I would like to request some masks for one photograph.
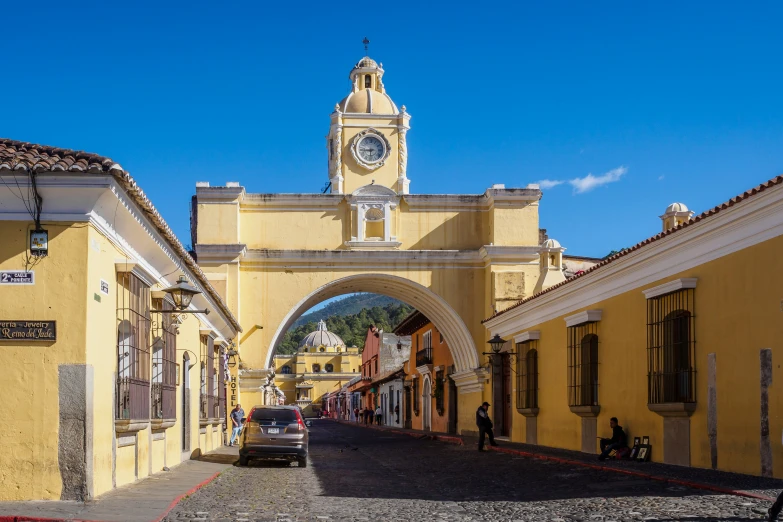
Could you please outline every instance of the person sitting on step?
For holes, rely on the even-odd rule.
[[[619,426],[617,417],[612,417],[610,420],[610,425],[613,434],[611,439],[601,438],[600,441],[601,454],[599,455],[598,460],[606,460],[612,451],[627,447],[627,438],[625,433],[621,426]]]

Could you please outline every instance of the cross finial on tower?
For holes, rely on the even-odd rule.
[[[368,48],[370,41],[367,37],[364,37],[363,42],[365,51],[365,55],[368,56]]]

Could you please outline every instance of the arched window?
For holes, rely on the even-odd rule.
[[[530,409],[537,408],[538,373],[537,366],[537,340],[531,340],[523,342],[517,343],[518,364],[517,403],[517,409]]]
[[[691,389],[690,332],[690,324],[691,314],[685,310],[677,310],[667,315],[664,322],[663,353],[664,386],[663,388],[664,402],[689,402],[691,398]]]
[[[599,362],[598,355],[599,350],[598,321],[591,321],[568,327],[568,391],[570,407],[591,407],[599,405],[598,386],[599,386],[598,375]]]
[[[694,315],[695,288],[684,288],[677,291],[648,298],[648,404],[675,403],[692,403],[696,401],[695,380],[695,354]]]
[[[371,75],[367,74],[369,75],[365,75],[365,88],[370,88],[371,86]]]
[[[325,365],[325,369],[327,373],[330,373],[334,371],[334,368],[332,364],[330,363],[329,363]]]
[[[581,358],[582,362],[581,367],[581,405],[598,405],[598,336],[594,334],[588,334],[583,337],[581,343]]]
[[[284,365],[281,369],[281,374],[287,375],[292,373],[291,367],[288,365]]]
[[[537,349],[530,349],[527,354],[525,363],[527,376],[528,376],[526,393],[527,397],[527,408],[538,408],[537,399],[538,380],[537,359]]]
[[[315,373],[319,373],[321,370],[321,365],[316,363],[312,365],[312,372]]]

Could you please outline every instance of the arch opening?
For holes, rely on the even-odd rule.
[[[297,319],[318,303],[341,295],[364,292],[386,295],[404,302],[416,308],[430,320],[446,339],[453,358],[456,372],[479,368],[479,359],[472,336],[461,318],[445,300],[419,283],[397,276],[382,274],[361,274],[337,279],[317,289],[306,296],[289,312],[278,326],[272,339],[265,360],[265,367],[269,368],[272,364],[273,358],[285,334]]]

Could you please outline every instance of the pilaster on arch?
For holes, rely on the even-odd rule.
[[[275,332],[266,355],[265,367],[272,365],[274,355],[285,333],[302,314],[320,302],[344,294],[359,292],[368,292],[386,295],[401,300],[415,307],[425,315],[447,339],[455,367],[455,373],[451,376],[462,393],[471,393],[480,390],[487,377],[483,375],[487,372],[479,367],[478,354],[471,334],[461,317],[457,313],[442,297],[419,283],[394,275],[369,273],[350,276],[334,280],[311,292],[297,303],[282,320]]]

